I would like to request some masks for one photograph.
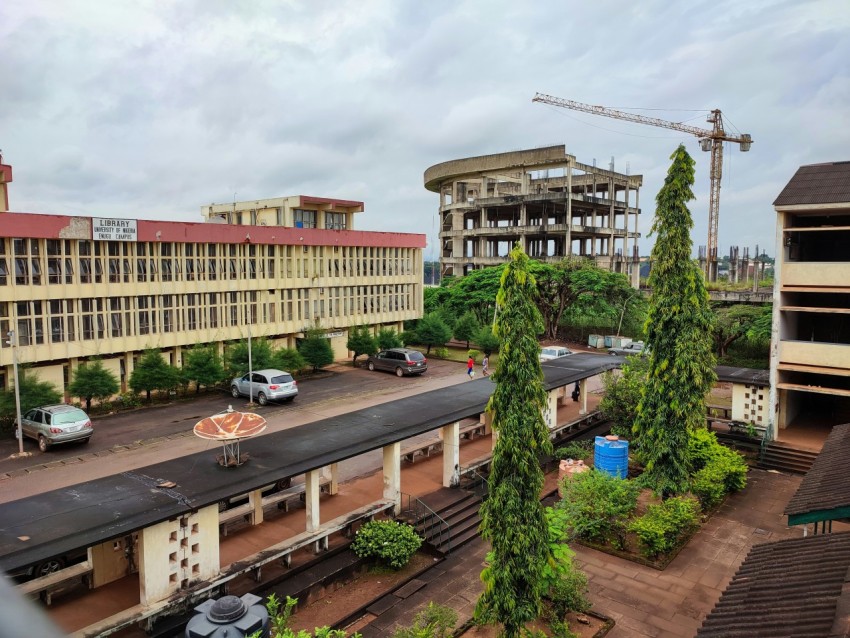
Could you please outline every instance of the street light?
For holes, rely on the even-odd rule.
[[[12,330],[8,334],[9,339],[6,343],[12,347],[13,355],[13,369],[16,409],[17,425],[17,435],[19,446],[19,454],[24,455],[23,446],[22,421],[21,415],[18,368],[17,351],[18,341],[16,331]]]

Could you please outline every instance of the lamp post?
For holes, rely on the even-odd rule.
[[[17,426],[17,434],[20,455],[24,455],[23,446],[22,421],[21,415],[19,386],[18,365],[17,355],[18,345],[17,332],[13,330],[8,333],[9,339],[8,344],[12,347],[13,355],[13,370],[16,408]]]

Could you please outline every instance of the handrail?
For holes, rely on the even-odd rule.
[[[418,498],[412,495],[402,492],[401,497],[402,509],[400,515],[408,514],[413,521],[414,527],[422,522],[424,528],[432,527],[432,524],[436,524],[439,531],[436,536],[438,543],[442,547],[445,539],[446,554],[450,553],[451,549],[451,532],[450,525],[440,516],[426,504]],[[404,507],[405,498],[407,501],[407,508]],[[432,534],[431,539],[432,545],[434,536]]]
[[[485,498],[489,491],[489,482],[487,478],[477,471],[474,467],[470,472],[473,478],[471,485],[466,488],[478,496]],[[483,488],[479,494],[479,487],[483,487]]]

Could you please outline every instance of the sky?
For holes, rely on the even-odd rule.
[[[702,127],[709,109],[722,109],[729,133],[751,133],[754,142],[748,154],[727,143],[720,200],[719,247],[722,255],[733,245],[774,253],[775,217],[772,202],[801,164],[850,160],[850,4],[847,0],[573,1],[516,2],[371,0],[300,1],[3,0],[0,7],[0,149],[15,171],[9,203],[11,211],[201,222],[201,205],[299,194],[365,201],[356,229],[426,234],[426,259],[437,257],[438,196],[424,189],[422,175],[429,166],[452,159],[558,144],[583,162],[643,175],[640,254],[649,254],[654,203],[676,147],[682,142],[697,162],[692,209],[694,250],[707,242],[708,158],[692,135],[531,103],[537,92]]]

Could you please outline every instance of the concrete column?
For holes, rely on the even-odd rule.
[[[443,487],[456,487],[459,483],[459,447],[460,443],[459,430],[460,422],[455,422],[441,428],[441,434],[443,442],[442,448],[443,460]]]
[[[572,251],[571,241],[572,213],[572,162],[567,167],[567,181],[566,222],[566,245],[564,254],[567,256],[571,255]]]
[[[305,495],[306,517],[306,531],[311,532],[316,530],[320,525],[320,506],[319,502],[320,496],[320,470],[316,469],[309,472],[305,473]]]
[[[258,489],[249,493],[249,502],[252,512],[252,524],[257,525],[263,522],[262,490]]]
[[[560,388],[551,389],[547,394],[547,400],[546,405],[542,410],[542,415],[547,428],[550,430],[557,426],[557,415],[558,397]]]
[[[330,495],[334,495],[338,494],[339,488],[338,489],[339,479],[339,463],[334,463],[323,469],[327,469],[329,474],[324,474],[329,477],[330,482],[328,487]]]
[[[383,447],[383,498],[395,501],[395,514],[400,512],[401,505],[400,454],[400,441]]]
[[[579,415],[587,415],[587,378],[582,378],[579,383],[580,395],[580,406]]]

